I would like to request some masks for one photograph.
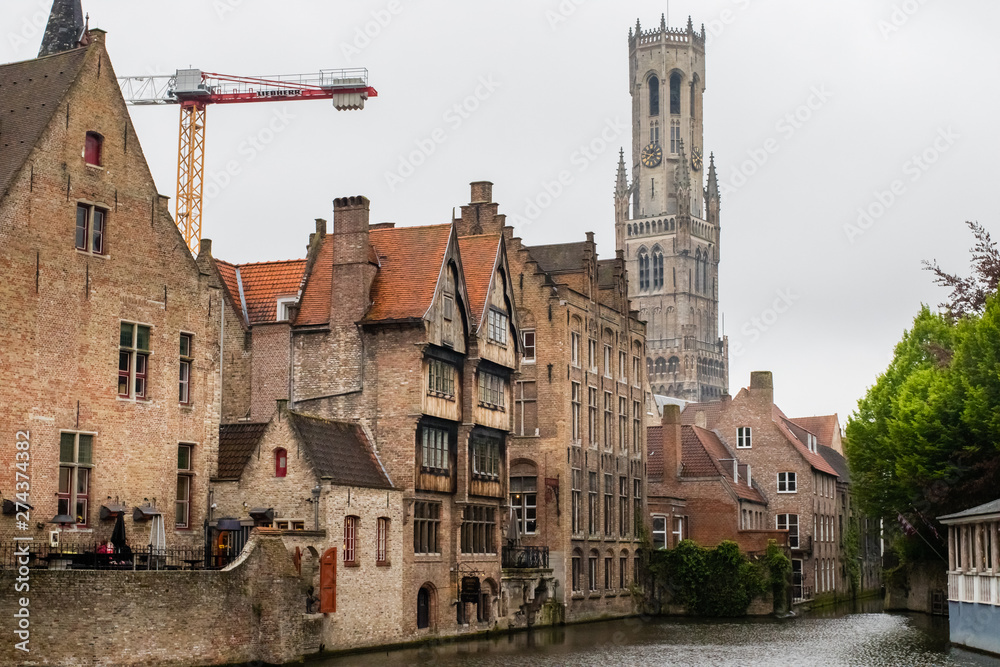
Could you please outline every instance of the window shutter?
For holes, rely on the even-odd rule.
[[[336,584],[337,548],[330,548],[324,554],[321,559],[320,582],[320,613],[332,613],[336,611]]]

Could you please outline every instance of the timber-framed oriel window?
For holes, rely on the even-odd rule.
[[[488,310],[488,337],[489,341],[505,347],[508,339],[508,318],[507,314],[493,309]]]
[[[428,360],[428,393],[448,399],[453,399],[455,395],[455,391],[457,370],[454,366],[446,362],[433,358]]]
[[[474,433],[471,438],[472,460],[472,472],[474,477],[489,480],[498,480],[500,476],[500,464],[501,438],[483,433]]]
[[[90,480],[93,461],[93,447],[94,433],[60,432],[60,451],[59,482],[57,496],[57,514],[72,516],[78,526],[87,526],[89,519]]]
[[[439,474],[448,474],[451,466],[450,459],[451,430],[434,424],[432,425],[426,424],[420,427],[419,441],[421,450],[420,457],[421,467],[424,472]]]
[[[501,410],[505,409],[505,398],[506,382],[504,378],[499,375],[494,374],[484,370],[480,370],[478,378],[479,400],[480,405],[488,408]]]
[[[129,322],[120,322],[120,344],[118,382],[118,397],[142,399],[147,398],[148,364],[150,349],[150,339],[151,327]]]

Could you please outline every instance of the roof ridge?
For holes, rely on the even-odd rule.
[[[369,228],[369,233],[389,233],[397,231],[418,229],[442,227],[450,227],[452,223],[433,223],[435,224],[409,225],[399,226],[388,228]]]
[[[87,49],[91,45],[80,46],[60,52],[49,54],[12,62],[0,64],[0,69],[10,66],[22,65],[23,64],[35,61],[46,60],[69,54],[73,54],[78,51]]]

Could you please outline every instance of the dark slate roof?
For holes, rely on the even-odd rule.
[[[78,48],[52,56],[0,66],[0,197],[4,196],[12,181],[28,158],[70,87],[78,75],[87,53],[87,48]]]
[[[219,457],[217,479],[238,479],[268,426],[268,423],[242,423],[224,424],[220,425]]]
[[[567,271],[576,271],[583,270],[584,266],[585,250],[588,242],[580,242],[527,247],[530,258],[538,264],[540,269],[547,273],[555,273]]]
[[[616,259],[608,259],[597,261],[598,275],[598,284],[600,288],[612,288],[617,287],[617,282],[615,277]]]
[[[334,484],[389,489],[393,487],[360,425],[354,423],[328,420],[289,411],[288,419],[317,475],[322,478],[330,478]]]
[[[960,512],[938,517],[938,520],[956,519],[1000,513],[1000,499],[998,499]]]
[[[817,449],[819,453],[823,458],[837,473],[840,482],[848,483],[851,481],[849,467],[845,457],[835,450],[828,446],[818,445]]]
[[[54,0],[39,51],[38,57],[51,55],[76,48],[79,44],[83,35],[85,27],[81,0]]]

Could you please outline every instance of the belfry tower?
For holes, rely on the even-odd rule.
[[[669,28],[663,16],[659,28],[643,31],[639,22],[629,33],[629,85],[632,98],[632,183],[628,184],[624,154],[620,155],[615,190],[615,221],[617,249],[624,252],[628,274],[629,298],[647,324],[647,364],[653,393],[694,401],[712,400],[728,392],[728,342],[718,332],[718,268],[720,256],[719,192],[713,158],[708,161],[707,186],[703,186],[703,95],[705,88],[705,31],[695,32],[689,17],[686,29]]]

